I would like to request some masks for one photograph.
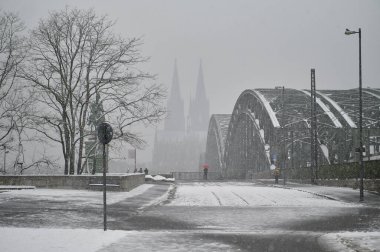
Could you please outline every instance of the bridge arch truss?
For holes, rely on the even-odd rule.
[[[210,120],[206,150],[206,161],[210,166],[210,171],[219,171],[227,178],[250,178],[262,172],[269,172],[271,166],[282,167],[284,164],[279,160],[285,160],[284,168],[295,169],[310,165],[310,111],[311,101],[310,92],[306,90],[286,89],[283,94],[281,89],[250,89],[242,92],[236,102],[231,115],[213,115]],[[358,142],[356,125],[358,121],[355,104],[358,104],[357,89],[350,90],[326,90],[317,92],[317,113],[319,164],[325,164],[354,161],[355,157],[354,149]],[[380,93],[378,89],[365,89],[363,93],[365,99],[363,105],[363,127],[368,129],[368,160],[371,154],[376,155],[380,153],[380,114],[379,109]]]

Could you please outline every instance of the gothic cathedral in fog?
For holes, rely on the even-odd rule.
[[[194,98],[190,98],[189,110],[186,117],[185,114],[184,102],[181,95],[179,74],[178,76],[177,64],[175,61],[172,83],[167,106],[168,114],[164,124],[164,129],[156,131],[153,154],[152,166],[153,170],[157,173],[184,172],[199,172],[201,163],[204,161],[204,155],[209,119],[209,102],[207,98],[204,82],[202,63],[200,63],[199,68],[196,86],[196,92]]]

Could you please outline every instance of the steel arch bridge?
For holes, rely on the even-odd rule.
[[[311,94],[309,90],[286,89],[283,93],[281,89],[250,89],[242,92],[236,102],[231,115],[211,115],[208,132],[205,158],[210,167],[210,171],[219,172],[226,178],[245,178],[254,177],[257,173],[269,171],[271,165],[280,166],[284,165],[294,169],[309,166],[311,159],[311,139],[310,135],[311,121]],[[355,161],[355,148],[359,144],[357,126],[359,122],[358,113],[358,89],[349,90],[324,90],[316,92],[317,135],[318,163],[323,164],[350,162]],[[363,89],[363,142],[367,151],[364,155],[364,161],[379,157],[380,137],[380,89]],[[285,160],[285,164],[280,163],[279,160]]]

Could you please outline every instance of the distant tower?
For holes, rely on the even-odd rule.
[[[166,131],[185,131],[185,125],[184,106],[184,102],[181,96],[180,90],[178,73],[177,66],[177,61],[175,60],[174,70],[171,89],[170,94],[167,105],[168,116],[165,120],[164,129]]]
[[[209,116],[209,101],[206,96],[206,92],[205,88],[203,75],[202,62],[200,62],[197,83],[195,98],[190,100],[188,121],[188,131],[190,132],[201,131],[205,132],[208,130]]]
[[[157,173],[186,172],[200,172],[199,164],[204,162],[202,157],[202,162],[199,158],[204,156],[209,116],[209,102],[206,96],[203,78],[202,64],[199,68],[198,79],[195,97],[190,97],[190,102],[189,113],[187,117],[187,125],[185,125],[184,103],[181,97],[177,67],[175,61],[174,71],[170,95],[167,103],[168,115],[165,121],[164,129],[156,131],[152,163],[153,170]]]

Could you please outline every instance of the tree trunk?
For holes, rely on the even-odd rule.
[[[64,140],[65,142],[63,143],[65,147],[64,157],[65,159],[65,175],[68,175],[69,173],[70,155],[70,142],[69,131],[67,125],[67,115],[65,109],[62,113],[63,124],[64,130]]]
[[[71,146],[70,155],[70,173],[71,175],[75,174],[75,136],[74,132],[71,132],[70,140],[71,142],[70,141]]]
[[[68,175],[70,173],[68,172],[69,164],[68,166],[69,162],[68,155],[64,155],[64,175]]]
[[[88,75],[87,73],[86,82],[87,80],[86,91],[86,99],[85,103],[82,108],[83,108],[83,112],[82,110],[81,113],[80,119],[78,124],[79,126],[79,149],[78,153],[77,172],[78,174],[82,174],[83,170],[82,158],[83,154],[84,138],[84,128],[86,124],[88,106],[90,98],[89,79]]]
[[[79,143],[78,157],[77,166],[77,173],[78,175],[82,174],[83,170],[82,160],[83,154],[84,136],[83,138],[84,132],[84,131],[83,127],[80,127],[79,132],[80,136]]]

